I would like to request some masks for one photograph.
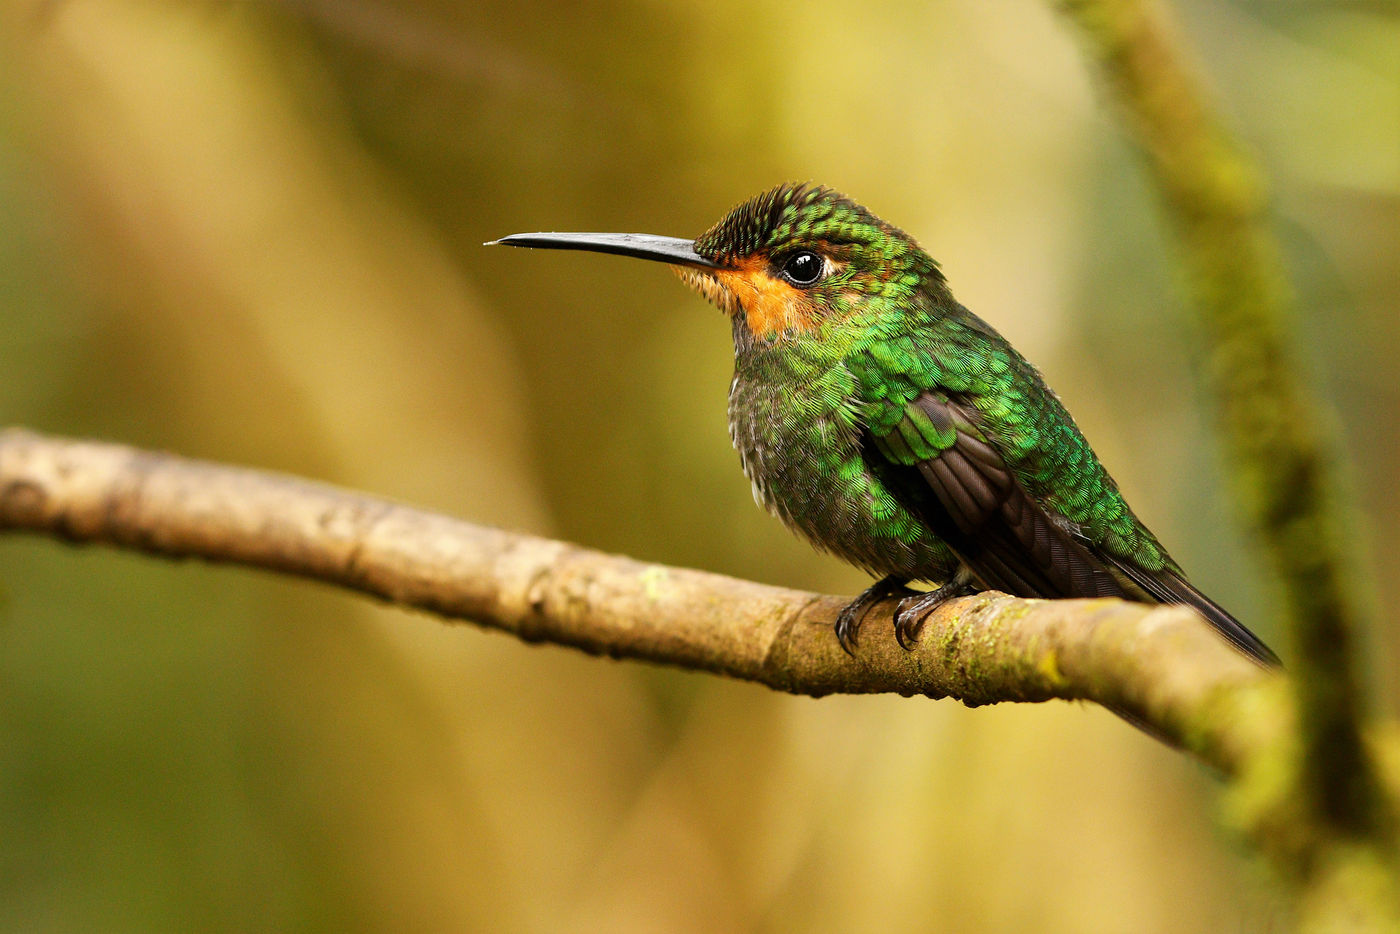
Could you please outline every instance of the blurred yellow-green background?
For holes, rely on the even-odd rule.
[[[956,293],[1040,364],[1143,516],[1202,586],[1288,654],[1266,579],[1234,521],[1208,417],[1191,375],[1191,338],[1151,191],[1069,34],[1040,0],[948,0],[870,5],[774,2],[314,0],[221,3],[120,0],[4,0],[0,5],[0,422],[297,472],[472,519],[643,557],[828,592],[856,592],[866,578],[813,552],[755,507],[726,436],[729,330],[720,316],[655,266],[607,257],[482,249],[481,242],[514,231],[579,229],[696,235],[735,202],[779,181],[814,179],[844,190],[917,237],[944,265]],[[1265,874],[1222,829],[1212,777],[1097,709],[1062,704],[982,709],[893,697],[792,698],[743,684],[540,648],[268,575],[6,537],[0,551],[0,931],[1257,931],[1282,924]],[[1280,236],[1297,283],[1303,356],[1347,443],[1361,586],[1374,607],[1400,606],[1400,8],[1382,0],[1181,0],[1176,25],[1227,118],[1272,175]],[[1383,708],[1394,713],[1400,641],[1393,626],[1368,633],[1367,675]]]

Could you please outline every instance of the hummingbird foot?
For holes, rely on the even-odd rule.
[[[892,575],[881,579],[865,590],[840,612],[835,624],[835,633],[842,648],[850,655],[854,656],[860,626],[865,616],[874,605],[891,596],[914,594],[907,586],[908,580]]]
[[[950,580],[934,590],[901,599],[894,615],[894,628],[897,641],[906,651],[912,650],[927,617],[940,606],[951,599],[976,592],[977,586],[961,571]]]

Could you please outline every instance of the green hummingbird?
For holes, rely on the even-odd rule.
[[[938,265],[912,238],[829,187],[785,183],[744,202],[694,241],[643,234],[540,233],[505,236],[497,244],[611,253],[664,262],[731,319],[735,359],[728,409],[731,436],[758,502],[807,540],[880,578],[840,613],[834,629],[842,647],[854,654],[862,618],[875,603],[898,596],[893,626],[900,645],[910,648],[929,613],[948,599],[988,588],[1027,598],[1113,597],[1192,606],[1229,641],[1262,665],[1277,666],[1280,660],[1258,637],[1192,585],[1153,534],[1137,519],[1065,408],[1036,371],[995,329],[955,300]],[[915,580],[939,585],[923,593],[907,587]]]

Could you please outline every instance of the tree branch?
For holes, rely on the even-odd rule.
[[[1213,114],[1169,38],[1153,4],[1139,0],[1057,0],[1060,7],[1079,29],[1127,118],[1126,123],[1145,156],[1180,245],[1202,347],[1201,370],[1217,406],[1241,513],[1283,583],[1294,651],[1292,669],[1299,696],[1306,777],[1321,815],[1344,832],[1364,835],[1390,822],[1373,763],[1366,757],[1359,727],[1365,704],[1354,663],[1362,613],[1347,584],[1353,567],[1330,452],[1338,450],[1322,406],[1305,387],[1292,332],[1293,296],[1266,213],[1268,200],[1262,174]]]
[[[953,601],[931,616],[914,653],[896,646],[887,610],[872,612],[855,659],[841,651],[831,627],[845,600],[607,555],[564,543],[482,527],[294,477],[198,461],[116,445],[59,439],[12,428],[0,433],[0,530],[37,532],[81,543],[100,543],[162,556],[247,565],[328,582],[409,607],[502,630],[521,639],[728,675],[798,694],[891,692],[955,698],[971,706],[1008,701],[1089,700],[1109,708],[1230,774],[1287,721],[1271,703],[1261,716],[1230,715],[1228,711],[1260,710],[1255,695],[1275,680],[1227,646],[1192,611],[1175,607],[1151,607],[1114,600],[1034,601],[988,594]]]
[[[1077,29],[1126,118],[1126,125],[1144,156],[1179,244],[1201,346],[1200,370],[1216,404],[1240,511],[1283,586],[1292,644],[1292,678],[1299,719],[1296,751],[1271,779],[1276,785],[1297,787],[1288,813],[1294,827],[1274,826],[1264,841],[1281,867],[1303,879],[1314,897],[1302,913],[1304,927],[1327,931],[1367,916],[1378,929],[1400,927],[1400,885],[1395,878],[1396,821],[1393,796],[1363,736],[1365,697],[1355,666],[1363,613],[1350,585],[1357,565],[1332,462],[1337,445],[1326,409],[1306,388],[1293,333],[1294,297],[1267,214],[1268,196],[1261,172],[1212,112],[1171,39],[1157,5],[1149,0],[1053,0]]]

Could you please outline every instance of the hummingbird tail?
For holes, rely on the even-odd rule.
[[[1223,608],[1197,589],[1178,573],[1165,569],[1152,574],[1128,561],[1113,561],[1114,565],[1153,598],[1163,603],[1187,605],[1197,610],[1219,633],[1240,650],[1265,667],[1274,668],[1283,667],[1280,659],[1264,642]]]

